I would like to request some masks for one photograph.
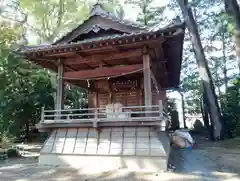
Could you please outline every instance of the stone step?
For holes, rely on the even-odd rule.
[[[40,152],[40,151],[42,147],[42,145],[28,144],[19,144],[15,146],[18,150],[32,152]]]

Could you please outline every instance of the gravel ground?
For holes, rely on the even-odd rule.
[[[219,180],[234,181],[240,181],[240,176],[236,173],[240,173],[240,169],[236,165],[240,165],[240,157],[235,155],[226,155],[219,151],[206,149],[195,149],[193,150],[173,150],[170,160],[168,172],[159,173],[155,173],[131,172],[123,169],[110,172],[106,172],[96,175],[86,175],[81,174],[81,170],[77,170],[66,168],[56,168],[37,165],[37,159],[29,158],[13,159],[0,163],[0,181],[97,181],[141,181],[176,181],[183,180],[188,181],[195,180],[210,180],[215,181]]]
[[[64,168],[41,166],[37,165],[37,158],[30,158],[32,157],[13,159],[9,159],[5,161],[0,161],[0,181],[105,181],[171,181],[177,181],[182,180],[189,181],[193,180],[194,181],[200,180],[201,181],[209,180],[214,181],[240,181],[240,138],[213,143],[201,138],[200,140],[197,140],[198,145],[196,149],[190,150],[183,149],[179,150],[172,150],[169,162],[169,172],[155,173],[132,172],[122,169],[109,172],[104,172],[100,174],[84,174],[79,170]]]

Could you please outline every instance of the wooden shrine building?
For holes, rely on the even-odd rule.
[[[179,86],[185,24],[180,22],[174,22],[164,28],[154,27],[150,28],[128,21],[119,19],[104,10],[101,4],[95,4],[89,16],[83,23],[54,43],[49,45],[44,45],[33,47],[24,47],[18,52],[34,63],[58,73],[56,106],[56,110],[42,110],[42,116],[37,128],[41,131],[51,132],[41,151],[39,160],[40,164],[67,165],[82,168],[88,166],[92,167],[93,161],[95,166],[106,170],[124,166],[131,167],[129,163],[135,162],[138,168],[150,168],[166,170],[169,151],[169,140],[165,132],[166,128],[170,121],[164,109],[166,105],[166,89]],[[78,109],[63,109],[64,81],[88,89],[88,108],[83,111]]]

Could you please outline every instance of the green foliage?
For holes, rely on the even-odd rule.
[[[167,112],[171,112],[175,110],[177,110],[175,101],[173,100],[175,99],[172,99],[168,98],[167,103]]]
[[[39,119],[40,111],[42,106],[49,108],[53,107],[53,100],[50,93],[55,90],[52,90],[50,81],[48,73],[44,70],[40,70],[35,66],[29,63],[11,52],[11,47],[17,42],[19,33],[18,29],[12,27],[6,23],[4,23],[4,27],[1,27],[0,38],[1,43],[0,50],[1,54],[0,59],[0,77],[1,81],[0,94],[0,137],[9,137],[14,136],[19,137],[23,130],[29,129],[29,126],[33,126]]]
[[[94,2],[82,0],[70,0],[66,1],[62,0],[21,0],[20,6],[23,11],[26,12],[28,21],[27,22],[28,31],[32,34],[34,34],[37,40],[36,44],[43,43],[52,43],[71,30],[76,27],[84,21],[87,17],[92,7]],[[111,12],[120,18],[124,18],[124,12],[123,8],[118,0],[112,1],[107,1],[103,3],[104,7],[107,11]]]
[[[56,90],[52,88],[49,72],[34,65],[23,59],[12,52],[12,47],[18,42],[21,27],[12,27],[10,24],[4,23],[4,26],[1,26],[0,33],[0,78],[1,82],[0,89],[0,142],[5,145],[15,140],[10,138],[24,138],[32,127],[40,120],[40,116],[41,108],[50,109],[54,109],[54,100],[52,95]],[[68,86],[66,90],[66,95],[65,102],[69,107],[76,108],[84,107],[86,103],[86,92],[73,86]]]
[[[65,90],[66,94],[65,95],[65,103],[64,101],[65,106],[66,106],[73,109],[84,108],[86,108],[87,100],[87,94],[86,90],[83,89],[75,86],[73,85],[68,85]]]
[[[240,78],[238,78],[233,81],[233,86],[229,87],[227,91],[225,96],[223,97],[224,107],[223,106],[224,112],[225,124],[228,129],[228,134],[230,134],[232,136],[240,135],[240,111],[239,113],[240,107]]]
[[[10,147],[15,139],[15,137],[6,136],[5,134],[1,134],[0,141],[0,148],[4,148],[2,149],[9,148]]]
[[[218,14],[217,15],[218,20],[222,22],[225,22],[226,23],[228,34],[229,32],[232,36],[233,35],[235,28],[234,20],[232,16],[231,16],[227,13],[224,11],[223,11]],[[220,27],[221,29],[221,26]]]
[[[16,148],[11,148],[7,150],[7,154],[8,158],[18,157],[18,152]]]
[[[119,0],[108,0],[103,2],[103,6],[105,10],[105,11],[113,13],[115,16],[121,19],[123,19],[125,15],[124,9]]]
[[[163,18],[163,13],[165,9],[165,7],[160,7],[153,4],[154,2],[154,0],[126,0],[125,3],[127,4],[131,4],[137,6],[140,10],[139,14],[138,15],[137,21],[145,25],[151,25],[160,23]]]
[[[196,68],[189,68],[196,62],[190,62],[186,57],[183,62],[182,74],[181,87],[183,91],[185,100],[185,106],[186,112],[192,114],[196,113],[200,113],[200,100],[202,92],[201,93],[199,73],[197,71],[196,73]]]
[[[62,0],[21,0],[20,6],[26,13],[28,17],[28,21],[27,23],[28,29],[31,33],[35,35],[37,39],[37,43],[51,43],[53,42],[68,31],[80,24],[85,19],[89,12],[89,5],[86,1],[82,0],[70,0],[66,1]]]
[[[191,5],[196,22],[197,22],[202,44],[204,48],[205,53],[212,76],[213,82],[216,88],[217,96],[220,97],[225,94],[225,90],[228,86],[228,82],[235,77],[237,73],[236,66],[236,59],[232,41],[232,28],[233,26],[231,17],[226,14],[224,9],[222,9],[222,4],[215,0],[210,2],[209,0],[195,0],[191,1]],[[193,53],[189,35],[187,31],[186,34],[184,48],[182,69],[181,80],[181,87],[185,94],[186,106],[186,110],[191,113],[200,113],[199,101],[202,94],[200,87],[200,82],[199,75],[194,53]],[[170,7],[177,9],[177,6]]]

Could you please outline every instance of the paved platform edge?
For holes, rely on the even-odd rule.
[[[40,154],[39,161],[39,165],[45,165],[76,168],[81,169],[88,170],[109,171],[122,168],[127,169],[139,171],[140,170],[145,170],[155,172],[165,171],[167,170],[168,160],[168,156],[164,157],[149,157],[143,156],[145,157],[133,156],[89,156],[83,155],[85,156],[75,155],[67,155],[47,154]]]

